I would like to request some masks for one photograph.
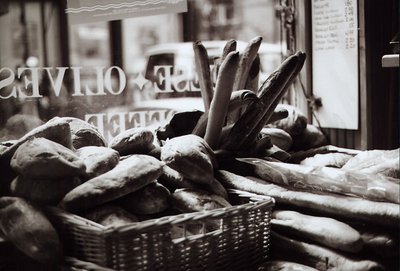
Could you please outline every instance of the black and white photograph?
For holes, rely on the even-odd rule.
[[[399,0],[31,0],[0,0],[0,271],[372,271],[400,271],[400,65]]]

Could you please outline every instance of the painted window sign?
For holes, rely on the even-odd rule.
[[[118,20],[136,17],[155,15],[170,13],[178,13],[187,11],[187,0],[130,0],[68,0],[67,7],[65,11],[69,18],[69,22],[73,24],[90,23],[102,21],[107,21]]]

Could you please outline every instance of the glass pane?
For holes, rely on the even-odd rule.
[[[67,47],[60,38],[61,22],[66,14],[58,12],[62,5],[47,1],[43,11],[39,0],[35,1],[12,2],[0,16],[0,28],[2,36],[6,38],[0,40],[0,62],[1,66],[0,81],[3,85],[0,89],[0,105],[2,112],[0,119],[0,128],[4,127],[10,116],[28,111],[20,108],[30,106],[39,120],[45,121],[55,116],[73,116],[87,121],[97,126],[108,140],[125,129],[161,122],[179,110],[203,110],[204,106],[201,97],[193,50],[193,42],[200,39],[207,50],[212,82],[216,83],[216,73],[215,64],[222,53],[223,48],[229,38],[237,40],[238,50],[242,50],[254,36],[263,36],[263,43],[259,52],[261,65],[260,70],[260,80],[264,79],[280,62],[283,47],[280,43],[280,20],[276,8],[278,0],[269,1],[211,0],[204,1],[188,0],[188,11],[184,13],[174,13],[124,19],[119,25],[104,21],[99,23],[68,25],[67,33],[69,42]],[[26,65],[23,60],[28,51],[32,61],[30,65],[36,66],[37,70],[27,70],[18,76],[17,65]],[[37,96],[22,100],[20,93],[11,91],[16,84],[32,94],[32,87],[38,90]],[[23,6],[26,12],[26,27],[22,29],[20,21]],[[120,56],[123,67],[113,67],[113,63]],[[44,66],[44,53],[47,49],[48,71]],[[29,80],[34,79],[36,71],[37,79],[28,87],[23,87]],[[42,21],[51,24],[42,31]],[[69,67],[61,67],[67,58]],[[27,40],[28,46],[23,46],[23,40]]]
[[[72,66],[86,66],[84,67],[96,66],[109,67],[111,58],[110,53],[110,36],[108,24],[107,22],[99,22],[101,23],[70,25],[70,61]],[[90,73],[91,69],[86,69]]]

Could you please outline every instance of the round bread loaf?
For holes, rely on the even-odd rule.
[[[48,264],[60,262],[62,258],[62,246],[57,232],[47,218],[37,206],[24,199],[16,197],[0,197],[0,231],[8,241],[9,241],[22,252],[31,258],[39,262]]]
[[[182,136],[176,137],[166,141],[164,145],[161,149],[161,160],[165,162],[168,166],[182,174],[183,177],[200,184],[208,184],[212,183],[213,174],[216,163],[217,164],[215,155],[213,151],[204,139],[196,135],[190,134]]]
[[[97,129],[96,127],[85,121],[78,118],[72,117],[62,117],[61,119],[65,120],[69,124],[71,131],[72,144],[75,149],[78,149],[85,146],[106,146],[107,144],[105,139]]]
[[[125,209],[135,214],[142,215],[147,215],[159,213],[165,211],[169,207],[170,201],[170,191],[164,186],[157,182],[154,182],[137,191],[126,196],[120,199],[119,204]]]
[[[110,141],[109,147],[118,151],[122,157],[124,155],[135,154],[146,154],[150,152],[154,147],[154,136],[153,131],[147,128],[141,127],[136,128],[132,128],[124,131],[119,134]]]
[[[71,150],[62,145],[45,138],[32,138],[18,147],[11,159],[10,164],[13,170],[14,170],[26,178],[41,179],[50,179],[71,177],[78,176],[85,174],[86,167],[82,160]]]
[[[75,153],[81,158],[84,163],[86,167],[86,179],[91,179],[104,173],[110,170],[115,167],[118,163],[120,159],[119,153],[115,150],[107,147],[95,146],[86,146],[79,148]]]
[[[12,182],[10,186],[10,191],[11,195],[25,198],[37,203],[41,204],[54,205],[58,204],[65,195],[70,191],[76,187],[81,184],[80,179],[75,177],[70,177],[63,179],[26,179],[21,176],[17,176]]]
[[[109,226],[116,227],[126,225],[140,221],[135,215],[128,212],[119,206],[106,204],[93,209],[86,213],[82,214],[82,216],[90,220],[100,224],[104,226]]]
[[[291,147],[293,142],[292,138],[289,133],[288,133],[282,129],[278,128],[266,127],[261,130],[261,134],[269,136],[271,140],[271,143],[276,146],[285,151],[288,151]]]
[[[288,114],[286,118],[276,121],[268,125],[271,127],[279,128],[284,130],[292,136],[301,134],[306,127],[308,122],[308,120],[306,116],[296,107],[291,105],[285,104],[280,104],[276,107],[278,111],[279,110],[287,110]]]

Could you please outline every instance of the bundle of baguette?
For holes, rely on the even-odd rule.
[[[225,187],[242,191],[242,195],[257,200],[262,200],[264,195],[274,197],[276,204],[272,217],[271,261],[297,263],[320,270],[399,270],[400,237],[399,232],[400,211],[399,196],[400,188],[398,179],[379,174],[360,173],[345,169],[306,166],[281,162],[273,162],[254,157],[233,159],[230,164],[216,173],[217,178]],[[350,159],[348,163],[354,159],[360,159],[360,154]],[[386,151],[382,157],[387,157],[390,151]]]
[[[255,37],[242,52],[236,51],[236,40],[228,41],[220,58],[216,62],[215,69],[211,72],[206,50],[200,41],[193,43],[197,71],[205,108],[204,112],[179,112],[165,124],[155,129],[151,127],[133,128],[120,133],[108,143],[92,125],[76,118],[56,117],[29,132],[16,141],[1,143],[0,156],[0,235],[32,259],[50,265],[57,265],[63,258],[63,246],[47,212],[49,205],[81,216],[107,227],[117,227],[167,215],[229,207],[238,202],[228,194],[228,188],[239,190],[253,200],[260,200],[265,195],[274,197],[278,206],[273,218],[272,258],[260,270],[358,270],[381,270],[391,263],[393,254],[398,255],[398,236],[390,234],[398,225],[400,214],[398,176],[391,161],[375,167],[368,162],[356,162],[365,152],[337,148],[326,144],[324,140],[307,139],[308,130],[313,131],[304,116],[292,107],[279,103],[301,70],[306,58],[304,52],[298,52],[286,58],[278,68],[259,86],[258,77],[260,65],[257,52],[263,38]],[[346,159],[346,163],[316,165],[308,162],[317,155],[340,154]],[[293,147],[301,141],[315,143],[305,148]],[[388,154],[376,154],[390,161],[396,154]],[[221,225],[212,223],[205,228],[214,230]],[[211,80],[213,72],[216,76],[216,83]],[[178,125],[182,120],[188,125]]]
[[[243,82],[250,82],[252,68],[258,64],[255,54],[261,38],[255,37],[239,57],[239,69],[229,71],[236,74],[232,83],[224,75],[224,65],[229,65],[229,61],[236,63],[234,56],[234,41],[228,42],[217,68],[217,80],[214,94],[209,93],[210,88],[202,88],[206,111],[198,122],[192,133],[202,136],[217,155],[218,167],[214,174],[224,187],[251,193],[246,196],[257,200],[257,195],[272,196],[276,201],[277,210],[273,213],[272,262],[266,265],[268,269],[285,270],[312,268],[319,270],[399,270],[398,258],[399,254],[400,186],[399,149],[384,151],[380,150],[364,151],[341,148],[331,145],[321,129],[308,123],[308,119],[296,107],[280,103],[281,99],[300,71],[305,61],[305,53],[299,52],[290,56],[267,79],[259,88]],[[197,54],[198,62],[205,62],[204,54]],[[208,65],[197,65],[198,69],[206,69]],[[198,51],[202,52],[201,43],[197,43]],[[206,76],[201,80],[210,81]],[[206,83],[199,86],[211,85]]]

